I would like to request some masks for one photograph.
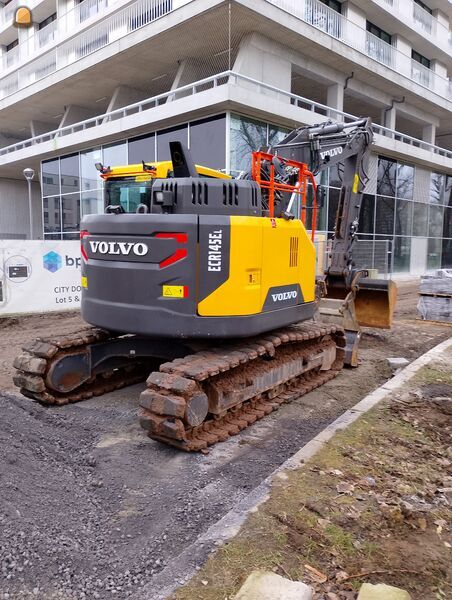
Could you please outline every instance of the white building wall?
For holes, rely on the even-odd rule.
[[[0,240],[12,236],[25,239],[29,239],[29,215],[28,192],[28,185],[26,181],[15,180],[11,179],[0,179]],[[33,229],[35,239],[42,239],[42,208],[41,191],[39,182],[32,182]]]

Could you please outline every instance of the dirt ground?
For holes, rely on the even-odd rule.
[[[139,590],[279,465],[339,415],[391,375],[386,358],[400,355],[411,360],[451,335],[452,327],[445,325],[422,322],[415,320],[416,288],[415,284],[401,284],[396,322],[392,332],[367,330],[362,338],[360,367],[354,370],[346,369],[334,381],[281,409],[225,443],[217,445],[208,456],[183,454],[145,438],[135,418],[141,384],[67,407],[45,408],[18,395],[12,383],[12,361],[22,345],[35,337],[78,330],[82,322],[77,313],[0,319],[0,526],[0,600],[13,600],[26,598],[75,600],[97,598],[127,598]]]
[[[171,596],[171,600],[231,600],[249,574],[255,570],[273,571],[286,578],[303,581],[313,587],[315,600],[355,600],[362,583],[383,583],[407,590],[413,600],[444,600],[452,598],[452,522],[452,454],[450,445],[452,433],[452,346],[421,369],[386,401],[372,410],[335,437],[301,468],[274,479],[269,499],[251,514],[238,535],[213,556],[191,581]]]

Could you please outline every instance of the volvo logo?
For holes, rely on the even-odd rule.
[[[294,291],[290,291],[278,293],[272,293],[272,298],[274,302],[286,300],[291,299],[296,299],[297,297],[297,292],[296,290]]]
[[[91,241],[89,242],[92,253],[128,256],[128,255],[132,254],[136,256],[145,256],[148,252],[148,246],[144,243],[139,242],[137,243],[130,242],[96,241]]]
[[[342,154],[344,148],[340,147],[336,147],[331,149],[320,152],[320,156],[322,160],[327,156],[332,157]]]

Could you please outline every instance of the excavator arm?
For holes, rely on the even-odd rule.
[[[366,118],[347,123],[336,123],[329,121],[309,127],[301,127],[288,134],[282,141],[272,148],[272,154],[305,163],[315,175],[333,166],[339,165],[339,171],[342,182],[331,247],[325,272],[319,283],[323,293],[319,303],[319,312],[322,320],[344,325],[347,337],[346,362],[354,367],[358,364],[357,351],[362,326],[385,328],[391,327],[397,292],[394,282],[380,279],[370,279],[367,270],[356,267],[353,258],[353,251],[357,238],[364,187],[368,181],[367,170],[373,135],[370,118]]]

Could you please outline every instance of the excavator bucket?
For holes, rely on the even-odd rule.
[[[359,289],[355,297],[355,311],[358,322],[361,326],[387,329],[391,328],[397,297],[397,288],[395,282],[381,279],[370,279],[366,278],[359,281]]]
[[[345,362],[348,366],[358,366],[358,347],[361,335],[361,327],[391,328],[397,295],[396,284],[392,281],[365,278],[359,280],[358,291],[351,291],[340,285],[326,286],[327,295],[321,299],[318,308],[318,318],[325,322],[338,324],[344,327],[346,335]]]

